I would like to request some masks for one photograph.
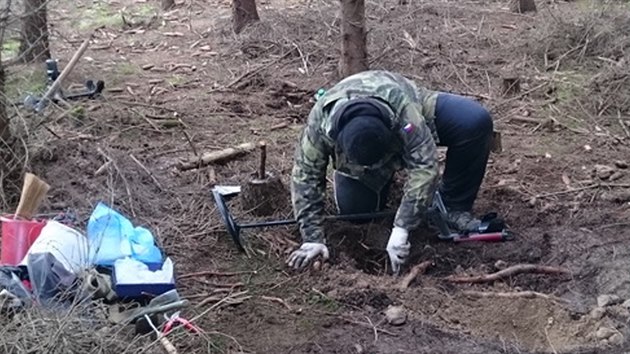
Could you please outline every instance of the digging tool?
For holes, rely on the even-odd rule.
[[[43,110],[53,95],[57,93],[62,82],[74,68],[80,58],[86,50],[93,35],[90,35],[82,44],[73,56],[63,71],[57,75],[57,73],[49,66],[47,71],[50,76],[56,77],[43,96],[39,99],[32,96],[27,96],[24,102],[25,106],[34,110],[39,113]]]
[[[212,191],[217,208],[227,228],[227,229],[239,251],[246,252],[240,235],[241,229],[289,225],[297,223],[296,219],[290,220],[280,220],[259,222],[243,224],[238,224],[234,219],[229,210],[225,201],[224,196],[220,189],[214,188]],[[389,211],[379,212],[359,214],[333,215],[325,216],[325,220],[344,221],[351,221],[375,219],[389,217],[395,215],[395,212]]]
[[[477,230],[473,232],[461,233],[453,232],[448,225],[447,220],[448,212],[438,190],[434,195],[434,203],[435,207],[429,211],[429,215],[430,219],[439,231],[438,237],[443,240],[450,240],[454,242],[471,242],[475,241],[492,242],[498,242],[512,240],[514,237],[513,233],[506,229],[503,222],[498,219],[496,213],[490,213],[486,215],[481,219],[481,223]]]

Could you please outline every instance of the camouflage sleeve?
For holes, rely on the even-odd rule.
[[[437,148],[431,132],[418,108],[415,104],[408,104],[402,114],[403,126],[409,122],[413,128],[401,132],[405,143],[404,160],[408,174],[408,178],[404,187],[404,193],[394,221],[394,225],[408,230],[412,230],[418,227],[432,198],[438,175]]]
[[[299,226],[303,242],[324,242],[323,217],[326,179],[326,172],[330,153],[319,129],[314,122],[314,114],[312,111],[308,123],[301,135],[295,151],[292,173],[291,190],[294,213]]]

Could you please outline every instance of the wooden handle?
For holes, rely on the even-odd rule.
[[[57,78],[42,97],[40,102],[43,102],[50,98],[53,93],[57,91],[63,80],[66,78],[76,65],[78,61],[83,54],[87,48],[92,37],[91,33],[90,35],[82,44],[65,67],[63,69],[60,74]]]
[[[168,354],[178,354],[177,350],[176,349],[169,339],[164,336],[161,336],[160,338],[160,342],[165,350]]]

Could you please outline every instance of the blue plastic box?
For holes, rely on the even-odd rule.
[[[114,289],[119,298],[137,298],[144,297],[148,295],[153,296],[158,296],[171,290],[175,289],[175,284],[174,273],[173,275],[173,279],[171,283],[155,283],[133,284],[117,284],[116,280],[115,267],[112,267],[112,282]],[[147,263],[149,270],[154,271],[162,269],[162,263]]]

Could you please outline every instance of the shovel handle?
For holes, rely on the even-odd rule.
[[[453,239],[454,242],[499,242],[509,240],[511,239],[511,234],[504,232],[496,232],[494,233],[485,233],[473,234],[458,236]]]
[[[162,335],[160,338],[160,342],[163,347],[168,354],[178,354],[177,350],[169,339]]]

